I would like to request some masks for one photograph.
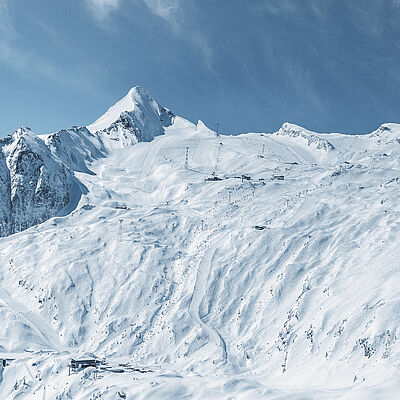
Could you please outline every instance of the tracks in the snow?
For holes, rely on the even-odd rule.
[[[210,340],[221,347],[223,364],[226,364],[228,356],[227,349],[225,341],[216,328],[214,328],[211,324],[207,324],[201,317],[200,308],[202,301],[206,294],[207,284],[210,274],[212,266],[212,259],[219,245],[223,240],[227,234],[227,232],[220,232],[219,230],[215,230],[200,244],[199,249],[206,248],[198,263],[197,275],[189,308],[189,312],[192,318],[200,328],[205,330]],[[213,243],[208,248],[209,242]]]

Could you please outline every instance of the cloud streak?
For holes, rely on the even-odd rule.
[[[120,0],[85,0],[86,3],[89,8],[97,19],[102,21],[106,19],[111,13],[119,9],[120,5]]]
[[[295,12],[297,7],[296,6],[296,0],[255,0],[252,5],[254,12],[268,13],[274,15],[280,15]]]
[[[161,18],[174,25],[177,23],[176,15],[177,15],[180,5],[180,0],[129,0],[132,2],[140,2],[145,4],[152,13]],[[95,17],[102,21],[110,16],[114,12],[119,10],[124,1],[127,2],[128,0],[84,0],[89,8],[93,13]]]
[[[2,41],[7,40],[12,37],[15,36],[15,31],[13,26],[11,22],[11,16],[9,8],[8,0],[0,0],[0,40]]]
[[[151,11],[154,14],[160,17],[173,24],[177,24],[177,18],[176,20],[177,15],[180,5],[180,0],[142,0],[147,6]]]
[[[14,27],[12,23],[11,16],[9,8],[8,0],[0,0],[0,60],[4,62],[13,63],[18,60],[13,49],[12,42],[16,37],[16,33]],[[18,63],[15,65],[19,65]]]

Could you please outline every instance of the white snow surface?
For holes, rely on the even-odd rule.
[[[85,186],[76,208],[63,217],[57,216],[21,232],[0,239],[0,358],[8,359],[8,365],[0,370],[0,399],[396,399],[400,390],[399,368],[400,332],[400,208],[399,203],[400,149],[400,125],[386,123],[370,135],[318,134],[287,123],[276,134],[250,133],[237,136],[218,135],[200,122],[196,125],[172,114],[168,123],[159,122],[161,132],[148,141],[124,142],[107,140],[107,130],[125,112],[135,110],[136,89],[88,128],[77,128],[41,138],[53,154]],[[70,375],[67,368],[71,358],[100,358],[108,368],[88,368]],[[141,129],[164,109],[148,98],[151,110],[144,107]],[[132,125],[125,129],[135,134]]]

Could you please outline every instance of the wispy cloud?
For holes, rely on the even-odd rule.
[[[316,17],[324,17],[329,9],[329,3],[336,0],[305,0],[301,1],[295,0],[249,0],[249,8],[255,13],[269,14],[279,18],[293,17],[297,19],[303,15],[305,11],[310,11]],[[400,1],[400,0],[392,0],[395,1]]]
[[[293,17],[297,18],[303,14],[305,10],[310,11],[317,17],[322,17],[326,16],[334,9],[338,10],[338,5],[343,11],[343,15],[348,16],[354,19],[354,23],[359,24],[363,27],[369,27],[366,21],[370,20],[373,25],[376,20],[381,18],[382,11],[392,8],[400,7],[400,0],[376,0],[369,2],[362,0],[342,0],[340,6],[338,0],[305,0],[301,1],[295,0],[249,0],[249,7],[253,12],[260,13],[267,13],[271,15],[282,17]]]
[[[151,12],[160,17],[173,24],[176,24],[176,15],[180,4],[180,0],[130,0],[128,1],[135,2],[142,2],[149,8]],[[85,0],[85,1],[89,8],[93,13],[96,18],[103,20],[108,17],[114,12],[120,8],[124,1],[127,2],[128,0]]]
[[[251,6],[253,7],[254,11],[259,12],[268,13],[274,15],[280,15],[284,13],[293,13],[296,9],[296,0],[255,0]]]
[[[177,24],[177,14],[179,10],[180,4],[180,0],[142,0],[153,13],[158,16],[173,24]]]
[[[0,0],[0,40],[2,41],[7,40],[11,37],[15,35],[15,31],[11,22],[11,15],[10,13],[8,0]]]
[[[93,13],[96,18],[102,21],[103,20],[107,18],[112,12],[118,10],[118,9],[120,5],[120,0],[85,0],[85,1],[90,9]]]
[[[3,62],[8,60],[12,61],[16,61],[13,49],[11,45],[13,39],[15,38],[16,34],[14,27],[12,23],[11,16],[9,8],[8,0],[0,0],[0,58]]]
[[[191,42],[194,47],[198,50],[207,68],[210,72],[214,72],[213,67],[213,49],[207,37],[202,30],[192,24],[189,26],[186,18],[185,17],[185,7],[182,0],[135,0],[138,1],[143,1],[152,13],[163,19],[169,23],[176,35]],[[187,6],[189,0],[185,0]],[[191,8],[192,13],[196,11]]]

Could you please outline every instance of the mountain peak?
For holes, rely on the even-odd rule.
[[[30,128],[26,126],[21,126],[21,127],[17,129],[14,133],[14,135],[18,135],[20,136],[24,134],[34,134]]]
[[[150,96],[147,90],[142,87],[138,85],[133,87],[129,90],[128,95],[129,95],[133,98],[136,96],[144,97],[146,96],[150,97]]]
[[[42,153],[46,148],[43,144],[42,140],[28,127],[22,126],[15,131],[11,136],[12,140],[10,150],[16,148],[22,148],[22,147],[31,149],[33,151],[38,154]]]
[[[104,138],[108,144],[108,148],[115,147],[126,147],[139,142],[146,141],[150,141],[156,136],[164,134],[164,128],[171,125],[174,115],[167,109],[159,105],[150,95],[146,90],[139,86],[135,86],[129,90],[125,96],[110,108],[99,118],[92,124],[86,127],[92,133],[96,133]]]
[[[155,100],[150,95],[145,89],[139,86],[133,86],[124,97],[112,106],[99,118],[92,124],[87,127],[92,133],[109,128],[113,123],[117,121],[123,112],[134,112],[138,108],[150,108],[155,111],[159,106]]]

